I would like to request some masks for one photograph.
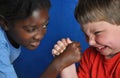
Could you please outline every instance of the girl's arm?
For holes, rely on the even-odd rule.
[[[79,61],[81,57],[80,54],[80,44],[77,42],[73,42],[69,44],[64,46],[64,41],[65,39],[62,40],[63,42],[59,41],[61,42],[58,42],[57,47],[55,45],[54,50],[53,52],[52,52],[54,56],[57,55],[48,67],[46,71],[42,74],[40,78],[56,78],[59,73],[61,73],[62,76],[65,77],[63,76],[68,76],[68,75],[67,71],[71,71],[71,69],[74,73],[73,72],[73,77],[75,78],[74,74],[75,76],[75,67],[74,63]],[[60,72],[65,68],[66,68],[62,73]],[[66,66],[67,67],[70,66],[67,70]],[[69,65],[74,64],[71,66]],[[67,48],[64,48],[65,47]],[[59,52],[61,53],[58,53]]]

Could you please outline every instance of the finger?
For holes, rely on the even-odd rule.
[[[66,47],[68,44],[66,40],[66,39],[63,38],[61,41],[63,42]]]
[[[54,47],[54,49],[56,49],[58,51],[61,49],[60,46],[56,44]]]
[[[54,48],[57,52],[58,55],[58,52],[61,53],[64,51],[65,47],[60,47],[57,43],[54,47]]]
[[[65,47],[64,43],[62,41],[58,41],[57,44],[61,47]]]
[[[52,49],[52,55],[55,55],[57,52],[55,49]]]
[[[61,54],[59,52],[54,49],[52,49],[52,55],[55,56]]]
[[[59,52],[63,52],[63,49],[64,51],[66,47],[62,41],[58,41],[57,43],[59,47],[60,47],[62,51]]]
[[[73,42],[69,39],[71,38],[67,38],[67,43],[69,44]]]

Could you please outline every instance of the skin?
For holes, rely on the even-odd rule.
[[[18,48],[20,44],[21,45],[31,50],[33,50],[37,48],[40,43],[40,42],[44,36],[46,32],[46,26],[48,22],[49,17],[48,14],[48,10],[44,9],[38,9],[34,11],[31,16],[26,19],[22,20],[18,20],[13,24],[14,26],[6,24],[3,25],[6,32],[9,40],[13,46],[17,48]],[[66,67],[79,60],[80,59],[79,56],[80,58],[79,54],[80,56],[79,48],[80,44],[78,43],[72,43],[70,44],[69,44],[64,53],[61,55],[55,58],[48,67],[43,74],[39,77],[42,78],[56,78],[59,73]],[[66,58],[66,57],[69,53],[70,55],[70,56]],[[67,61],[70,59],[71,59],[71,61]],[[65,59],[67,60],[64,60]]]
[[[74,68],[75,70],[75,66],[74,65],[70,65],[72,64],[79,61],[81,57],[80,54],[80,44],[77,42],[71,42],[73,43],[69,43],[66,48],[63,52],[64,53],[62,53],[58,56],[55,57],[55,58],[51,63],[44,73],[42,74],[40,78],[56,78],[58,74],[63,70],[64,72],[66,72],[67,68],[66,70],[64,70],[63,69],[69,66]],[[67,75],[64,77],[69,77],[71,76],[67,76]],[[76,73],[72,73],[75,75],[76,75]],[[72,70],[71,68],[70,71]],[[73,77],[72,75],[71,77]]]
[[[118,53],[120,52],[120,35],[119,37],[120,31],[120,25],[113,24],[103,21],[98,21],[100,22],[95,22],[89,23],[82,25],[83,32],[85,33],[87,41],[88,41],[89,45],[95,47],[95,48],[101,55],[105,56],[106,59],[109,59],[113,57]],[[63,69],[65,70],[61,72],[61,77],[64,78],[68,77],[69,78],[78,78],[77,75],[77,74],[72,74],[75,73],[77,71],[73,69],[75,68],[71,66],[69,66],[65,69]],[[52,53],[54,54],[52,55],[56,55],[57,53],[58,52],[59,52],[57,48],[55,47],[53,48],[57,51]],[[68,71],[71,70],[72,68],[73,70],[69,72],[69,73],[68,75]],[[55,44],[59,46],[59,48],[60,48],[59,44]],[[64,43],[61,39],[62,44]],[[71,75],[70,73],[72,73]],[[69,57],[69,54],[68,55]]]
[[[67,62],[72,62],[74,59],[76,63],[77,62],[81,59],[81,54],[80,49],[81,51],[80,46],[80,45],[81,44],[77,43],[77,47],[76,44],[76,42],[71,41],[69,38],[65,39],[64,37],[63,39],[59,40],[55,45],[52,51],[53,56],[58,56],[56,57],[63,55],[61,54],[65,55],[66,54],[65,58],[62,60],[64,60],[68,61],[63,64],[67,64]],[[65,69],[61,71],[60,75],[61,73],[60,77],[61,75],[61,78],[78,78],[76,71],[76,67],[75,64],[71,63],[70,63],[68,67],[64,68]],[[73,45],[74,43],[74,47],[75,47],[77,48],[72,49],[73,47],[70,47],[71,43]],[[67,73],[73,73],[71,75]],[[78,59],[76,61],[76,58],[80,58]],[[68,49],[68,47],[71,48],[71,49]],[[73,54],[71,54],[72,51]]]
[[[23,20],[16,20],[14,24],[12,25],[7,24],[3,23],[4,24],[3,27],[5,30],[7,34],[9,40],[12,45],[17,48],[18,48],[20,44],[21,45],[31,50],[33,50],[37,48],[40,43],[40,42],[44,36],[46,32],[46,26],[48,22],[49,17],[48,14],[48,10],[44,9],[38,9],[34,11],[31,16]],[[66,67],[74,63],[75,62],[79,61],[80,57],[80,51],[79,53],[80,49],[80,44],[76,42],[69,44],[66,49],[65,52],[64,52],[59,56],[55,57],[55,58],[48,67],[43,74],[39,77],[42,78],[56,78],[59,73]],[[71,56],[67,57],[69,53],[69,55]],[[67,60],[72,60],[70,61]]]
[[[31,50],[33,50],[37,48],[39,46],[40,42],[44,36],[46,32],[46,28],[47,30],[46,25],[47,25],[49,16],[48,15],[48,10],[44,9],[39,10],[38,8],[37,10],[33,11],[32,15],[26,19],[22,20],[18,20],[14,23],[14,27],[8,26],[7,27],[6,33],[7,33],[8,38],[14,47],[16,47],[16,48],[20,46],[18,45],[22,45],[27,48]]]
[[[120,31],[120,26],[118,25],[111,24],[107,22],[103,21],[99,21],[101,22],[95,22],[86,24],[82,26],[82,28],[86,35],[89,45],[95,47],[98,52],[102,55],[103,55],[107,58],[111,58],[118,53],[119,53],[120,49],[120,35],[119,37]]]

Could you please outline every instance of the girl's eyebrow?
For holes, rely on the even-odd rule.
[[[31,28],[37,28],[37,26],[35,25],[24,25],[23,27],[24,29]]]
[[[36,27],[36,25],[25,25],[22,27]]]
[[[38,27],[35,25],[25,25],[22,27]],[[43,25],[47,25],[49,21],[49,17],[43,24]]]

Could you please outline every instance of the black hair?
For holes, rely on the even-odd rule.
[[[30,16],[34,10],[41,9],[45,9],[49,10],[49,9],[51,5],[49,0],[0,0],[0,16],[2,16],[9,21],[12,20],[20,19],[24,19]]]

